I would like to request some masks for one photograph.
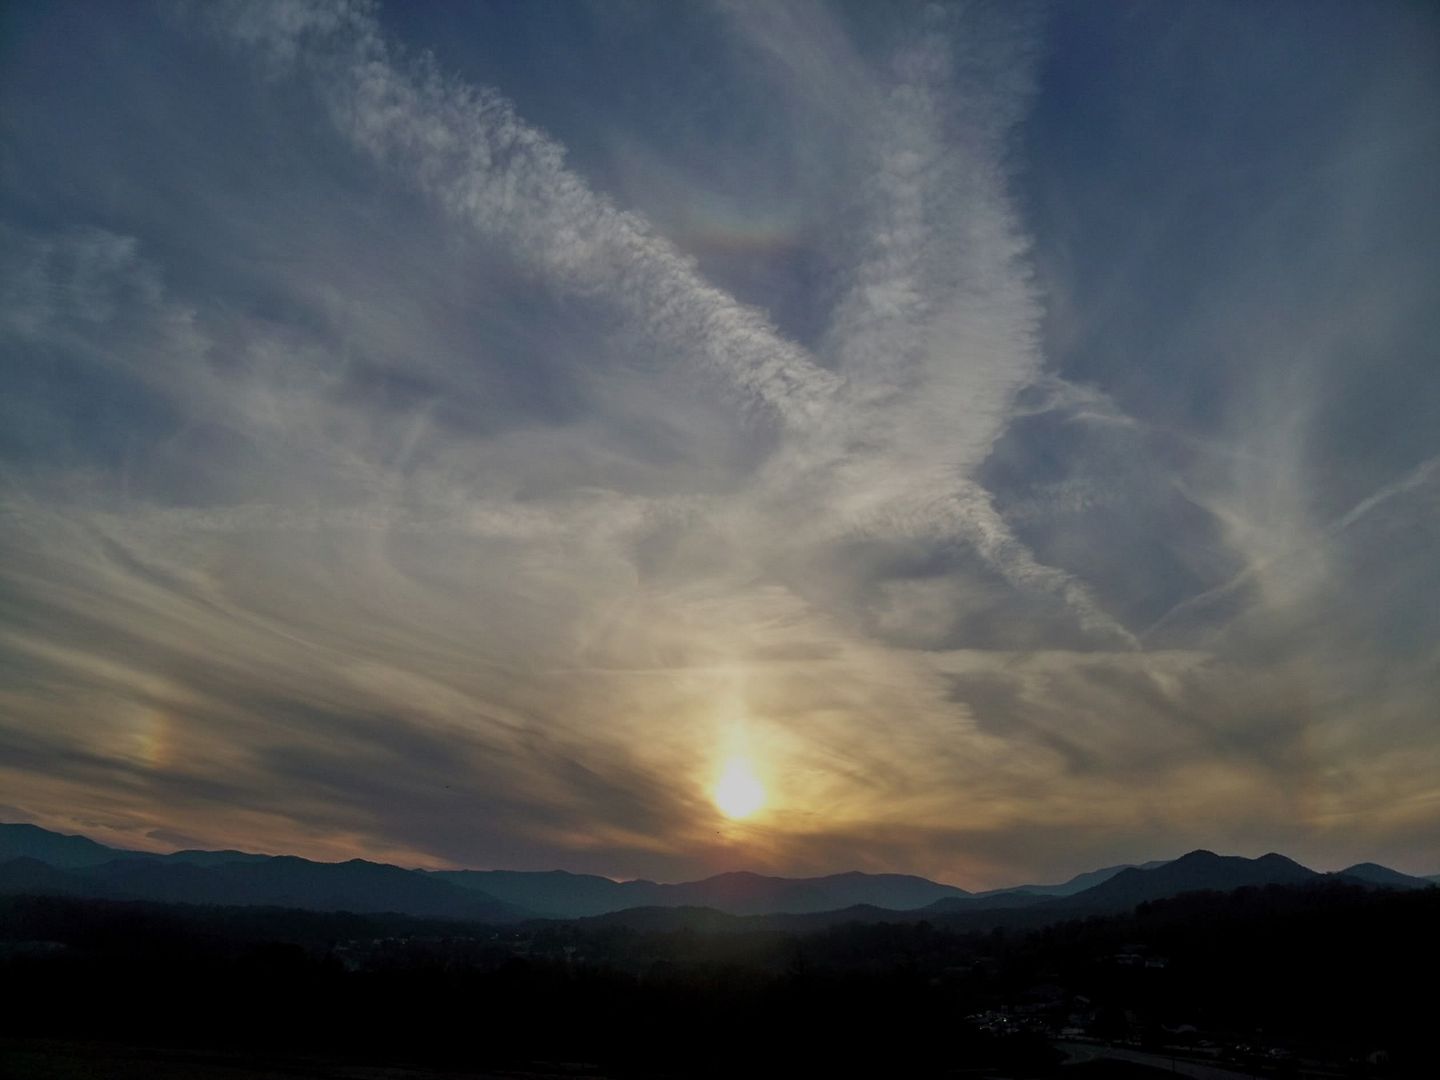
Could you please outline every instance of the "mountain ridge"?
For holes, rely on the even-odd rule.
[[[566,871],[420,870],[356,859],[328,864],[295,856],[187,849],[167,854],[118,850],[81,836],[67,836],[32,825],[0,825],[0,893],[30,893],[190,903],[286,906],[304,910],[379,912],[502,923],[533,919],[592,919],[629,911],[709,911],[728,918],[772,917],[795,920],[795,926],[826,925],[848,918],[869,921],[1024,912],[1031,917],[1125,910],[1145,902],[1195,891],[1227,891],[1248,886],[1308,884],[1337,880],[1374,888],[1427,888],[1433,882],[1372,863],[1360,863],[1335,873],[1319,873],[1275,852],[1251,859],[1198,849],[1174,859],[1099,868],[1054,885],[1025,885],[974,893],[915,875],[848,872],[814,877],[783,877],[733,870],[690,882],[623,881]],[[635,916],[650,923],[675,922],[675,916]]]
[[[1129,868],[1088,889],[1054,901],[1053,907],[1074,909],[1116,909],[1194,891],[1228,891],[1249,886],[1304,884],[1322,880],[1325,876],[1277,853],[1268,853],[1254,859],[1237,856],[1221,856],[1207,849],[1197,849],[1152,869]]]

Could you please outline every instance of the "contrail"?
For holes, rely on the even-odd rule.
[[[872,188],[874,235],[835,317],[831,341],[844,375],[834,374],[780,335],[765,316],[702,279],[694,263],[636,214],[620,210],[564,164],[564,147],[522,119],[504,96],[445,77],[427,62],[398,56],[385,40],[370,5],[346,0],[291,0],[267,6],[230,6],[227,30],[285,68],[311,69],[336,125],[357,148],[397,172],[483,236],[497,239],[564,290],[601,299],[625,314],[633,330],[720,373],[748,400],[767,409],[821,456],[850,453],[835,432],[862,433],[874,459],[863,469],[882,504],[897,496],[910,509],[936,507],[932,526],[969,541],[1015,585],[1058,594],[1087,628],[1134,643],[1068,573],[1040,564],[995,513],[967,494],[949,500],[916,497],[917,459],[944,461],[955,485],[974,487],[968,476],[1003,429],[1015,391],[1039,373],[1037,298],[1017,260],[1026,246],[992,158],[1028,89],[991,90],[978,75],[967,86],[966,129],[977,142],[968,156],[947,148],[944,97],[952,74],[942,35],[926,34],[900,59],[890,104],[877,116],[883,169]]]
[[[342,0],[294,0],[258,8],[248,4],[231,7],[231,34],[259,47],[275,62],[319,70],[319,87],[341,132],[358,148],[401,175],[479,233],[500,241],[566,291],[605,299],[627,315],[634,328],[678,356],[695,356],[792,426],[807,427],[827,413],[841,380],[815,363],[802,348],[781,338],[764,315],[703,280],[694,263],[638,216],[618,208],[564,164],[564,147],[518,117],[513,105],[496,91],[475,88],[441,75],[427,61],[401,61],[384,39],[370,6]]]
[[[1440,454],[1422,462],[1400,478],[1380,488],[1359,502],[1343,515],[1323,527],[1320,532],[1320,541],[1328,541],[1348,529],[1378,507],[1421,486],[1440,470]],[[1221,585],[1187,599],[1174,606],[1139,635],[1143,641],[1179,615],[1210,604],[1232,594],[1249,581],[1294,552],[1293,547],[1286,552],[1250,566]]]

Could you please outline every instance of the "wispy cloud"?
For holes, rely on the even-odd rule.
[[[64,196],[36,211],[7,180],[0,328],[7,346],[0,585],[0,771],[18,813],[145,846],[181,831],[191,842],[440,864],[547,866],[672,877],[728,867],[912,869],[975,884],[1173,851],[1182,842],[1270,847],[1337,827],[1353,846],[1399,816],[1344,763],[1412,747],[1385,767],[1418,806],[1428,749],[1413,723],[1437,657],[1367,644],[1316,585],[1331,575],[1354,619],[1418,620],[1372,563],[1404,521],[1424,530],[1435,457],[1323,516],[1305,496],[1322,405],[1273,364],[1225,400],[1224,423],[1177,423],[1160,396],[1060,353],[1057,318],[1075,318],[1026,191],[1026,145],[1044,101],[1043,25],[1033,9],[919,7],[888,12],[871,34],[833,6],[724,4],[695,18],[722,40],[670,93],[693,96],[685,138],[747,162],[732,177],[704,177],[635,142],[676,135],[624,95],[613,98],[624,185],[606,187],[600,165],[609,132],[541,130],[545,80],[492,88],[484,64],[409,36],[404,12],[351,2],[197,5],[91,31],[114,39],[101,75],[26,82],[15,175],[45,175]],[[779,244],[688,232],[675,205],[745,207],[745,185],[792,138],[796,173],[775,181],[806,219]],[[707,798],[714,768],[742,745],[772,790],[763,821],[726,825]],[[758,80],[774,107],[706,127],[728,85]],[[1251,596],[1250,584],[1319,543],[1325,573]],[[13,50],[19,79],[50,56],[38,14]],[[784,279],[811,321],[769,311],[757,283]],[[1361,734],[1348,718],[1368,699],[1390,734]],[[159,47],[192,77],[181,95],[150,52]],[[99,101],[152,103],[89,125]],[[83,119],[43,140],[32,132],[61,113]],[[644,29],[655,11],[606,13]],[[144,170],[166,159],[183,183]]]

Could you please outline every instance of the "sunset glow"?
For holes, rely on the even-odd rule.
[[[727,760],[715,787],[713,795],[716,806],[729,818],[738,820],[751,817],[762,808],[765,802],[764,787],[749,760],[743,757],[735,756]]]

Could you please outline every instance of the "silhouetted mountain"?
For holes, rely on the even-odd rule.
[[[1175,860],[1098,869],[1055,885],[1026,885],[976,894],[918,877],[854,872],[813,878],[782,878],[746,872],[725,873],[697,881],[668,884],[642,880],[619,882],[604,877],[555,871],[418,871],[360,860],[332,864],[242,852],[186,850],[165,855],[114,849],[80,836],[65,836],[30,825],[0,825],[0,893],[27,893],[214,905],[265,905],[315,911],[381,912],[495,923],[538,917],[568,919],[622,914],[612,922],[644,930],[673,925],[708,931],[723,927],[798,932],[858,921],[912,923],[932,918],[995,926],[1009,918],[1021,925],[1038,925],[1051,912],[1059,919],[1076,912],[1126,911],[1141,903],[1201,890],[1226,892],[1245,886],[1302,884],[1336,878],[1395,888],[1422,888],[1431,882],[1372,863],[1360,863],[1336,875],[1321,875],[1275,853],[1254,860],[1198,850]]]
[[[291,856],[279,856],[256,862],[229,862],[206,871],[223,880],[225,887],[253,899],[248,901],[311,910],[348,910],[362,913],[391,911],[423,916],[508,921],[528,914],[476,890],[466,890],[416,871],[357,859],[341,863],[319,863]]]
[[[617,882],[602,877],[553,872],[477,871],[438,871],[429,875],[468,888],[478,888],[501,900],[521,906],[535,912],[561,918],[584,917],[641,907],[704,907],[736,915],[783,913],[804,914],[836,910],[863,904],[894,910],[916,910],[946,897],[967,897],[965,890],[909,875],[875,875],[853,872],[814,878],[780,878],[745,872],[728,873],[697,881],[669,884],[641,880]]]
[[[1098,885],[1071,896],[1050,901],[1049,906],[1056,909],[1110,911],[1127,910],[1141,903],[1204,890],[1226,892],[1247,886],[1303,884],[1322,880],[1322,875],[1278,854],[1272,853],[1253,859],[1236,856],[1221,856],[1207,850],[1195,850],[1173,861],[1148,870],[1133,868],[1124,870]]]
[[[75,871],[74,876],[91,886],[88,895],[128,899],[141,899],[165,902],[200,904],[234,903],[243,904],[254,902],[247,897],[235,895],[226,888],[226,883],[210,870],[189,864],[122,858],[97,866]]]
[[[76,896],[95,895],[88,888],[86,881],[69,872],[27,856],[0,861],[0,895],[59,895]]]
[[[393,911],[411,914],[474,919],[511,919],[536,915],[568,919],[640,907],[702,907],[737,915],[828,912],[863,905],[896,910],[917,910],[941,898],[969,896],[964,890],[911,875],[847,873],[815,878],[780,878],[745,872],[726,873],[698,881],[668,884],[642,880],[619,882],[603,877],[562,872],[470,871],[413,871],[359,860],[339,864],[317,863],[291,856],[269,856],[236,851],[187,850],[164,855],[115,849],[84,838],[64,836],[30,825],[0,825],[0,857],[30,856],[54,868],[86,872],[78,879],[49,878],[50,886],[80,895],[194,903],[276,904],[312,910]]]
[[[314,862],[292,856],[252,856],[205,865],[165,857],[112,857],[123,852],[95,845],[112,856],[106,863],[62,869],[28,856],[0,862],[0,894],[66,895],[94,898],[216,905],[263,905],[315,911],[394,912],[406,915],[490,922],[510,922],[530,917],[531,913],[472,889],[465,889],[417,871],[359,860],[335,864]],[[61,848],[61,858],[72,849]]]
[[[1071,881],[1102,876],[1100,883],[1068,896],[1055,896],[1020,888],[973,895],[948,896],[918,909],[899,909],[862,903],[839,909],[796,910],[792,912],[737,911],[734,894],[725,889],[754,886],[757,875],[729,875],[685,885],[649,887],[676,890],[671,896],[700,893],[702,886],[732,904],[728,912],[720,903],[664,904],[621,909],[584,921],[648,932],[683,929],[707,933],[766,932],[807,933],[852,923],[915,923],[926,921],[959,929],[986,929],[996,925],[1031,927],[1073,917],[1076,912],[1110,913],[1131,911],[1140,904],[1197,892],[1228,893],[1244,887],[1313,885],[1348,876],[1354,881],[1408,888],[1428,886],[1429,882],[1370,864],[1362,864],[1360,874],[1322,875],[1276,853],[1250,859],[1198,850],[1172,861],[1155,861],[1140,867],[1107,868]],[[787,881],[760,878],[759,882]]]
[[[872,875],[856,872],[813,878],[788,879],[735,871],[694,882],[660,886],[663,906],[703,906],[738,915],[779,913],[808,914],[865,905],[900,911],[922,908],[940,899],[969,897],[965,890],[906,875]]]
[[[1368,862],[1355,865],[1338,872],[1338,876],[1349,878],[1384,887],[1405,889],[1426,888],[1433,884],[1433,880],[1425,878],[1408,875],[1376,863]]]
[[[656,891],[663,887],[648,881],[619,882],[599,876],[553,871],[457,870],[428,872],[428,876],[468,889],[480,891],[497,899],[523,908],[537,915],[558,918],[585,917],[633,907],[657,904]]]
[[[235,862],[262,862],[275,856],[251,853],[228,849],[217,851],[187,849],[164,855],[159,857],[168,861],[181,862],[204,867],[210,867]]]
[[[1048,885],[1024,885],[984,891],[974,895],[980,898],[985,898],[1009,894],[1022,893],[1043,896],[1069,896],[1093,887],[1111,878],[1125,869],[1149,870],[1165,865],[1168,860],[1156,860],[1140,864],[1121,864],[1078,874],[1063,883]]]
[[[29,824],[0,824],[0,860],[28,857],[36,859],[50,866],[64,869],[98,865],[115,859],[125,853],[82,836],[60,834]]]
[[[944,898],[920,910],[924,915],[960,914],[1004,910],[1019,910],[1043,905],[1057,898],[1043,894],[1019,890],[1011,891],[992,892],[981,896]]]

